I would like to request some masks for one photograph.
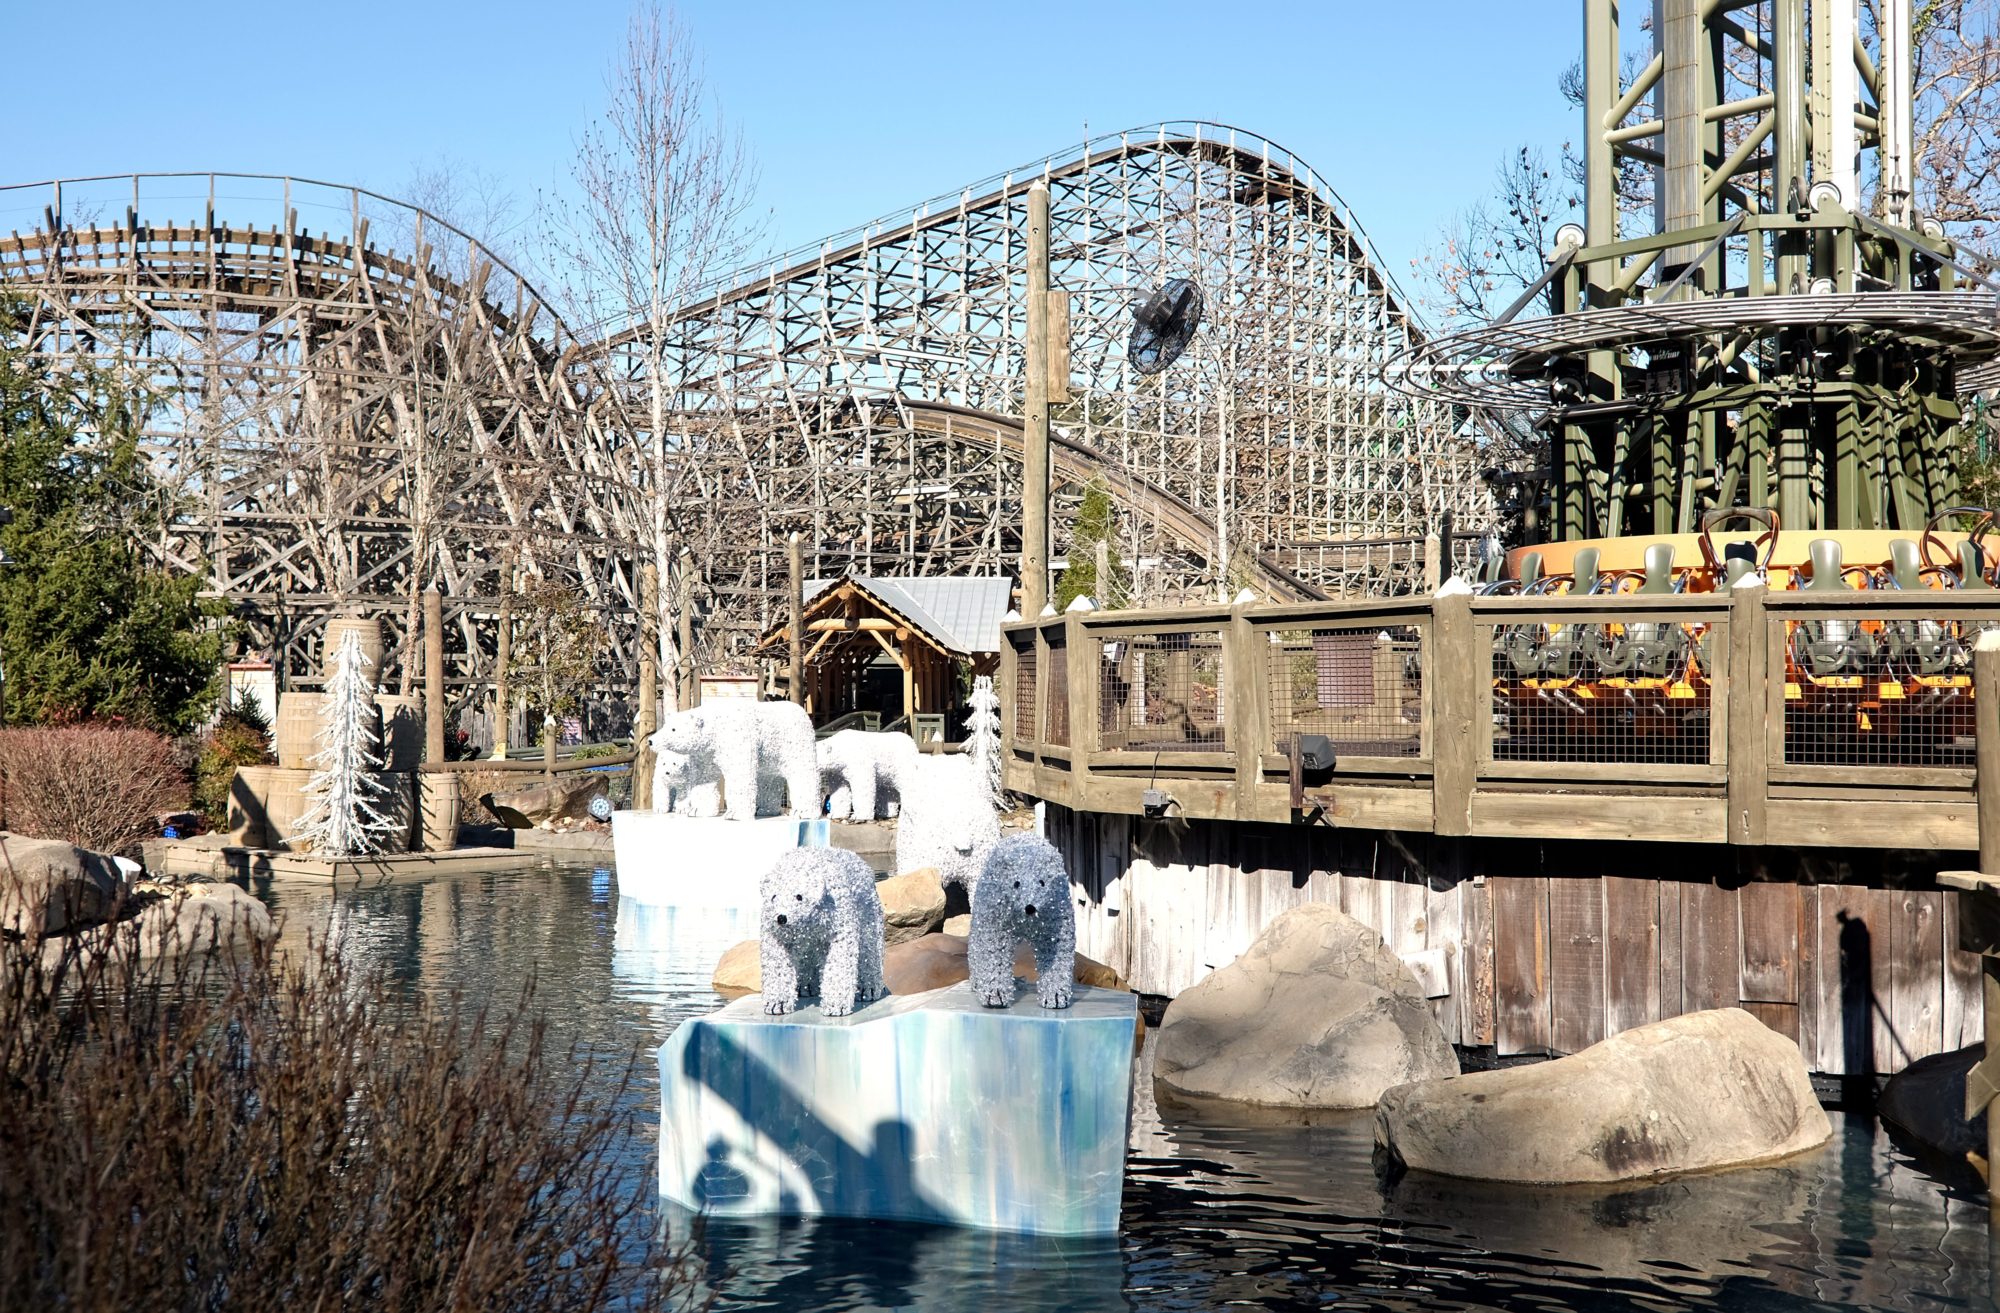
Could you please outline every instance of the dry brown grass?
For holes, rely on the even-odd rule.
[[[678,1306],[690,1288],[682,1265],[652,1255],[638,1216],[647,1191],[628,1166],[639,1132],[619,1106],[633,1072],[594,1072],[581,1056],[548,1053],[530,993],[493,1009],[425,1005],[320,947],[292,961],[264,951],[143,961],[125,943],[53,956],[18,943],[0,943],[0,1307],[95,1311],[324,1309],[577,1311]]]

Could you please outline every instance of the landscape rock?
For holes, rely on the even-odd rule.
[[[925,869],[880,880],[876,886],[884,914],[886,943],[891,946],[921,937],[938,929],[944,918],[946,893],[934,870]]]
[[[0,931],[31,939],[70,931],[109,917],[127,892],[127,879],[114,857],[55,840],[38,839],[0,831]]]
[[[609,795],[604,776],[594,772],[578,771],[554,777],[550,783],[509,790],[499,790],[483,795],[480,800],[487,810],[509,827],[519,829],[539,827],[548,828],[558,819],[578,820],[588,816],[587,809],[592,797]]]
[[[761,992],[761,940],[751,939],[736,944],[722,954],[714,970],[711,984],[716,993],[729,1000]]]
[[[1392,1161],[1413,1169],[1450,1176],[1529,1183],[1615,1182],[1778,1160],[1825,1143],[1831,1132],[1796,1045],[1739,1008],[1692,1013],[1628,1030],[1570,1056],[1547,1062],[1408,1084],[1386,1092],[1377,1107],[1376,1141]]]
[[[162,899],[146,904],[138,914],[138,946],[141,957],[246,946],[254,942],[267,942],[276,937],[276,925],[264,904],[240,887],[227,883],[188,883]]]
[[[1968,1071],[1985,1057],[1984,1043],[1918,1059],[1886,1081],[1876,1107],[1880,1116],[1923,1150],[1962,1165],[1967,1153],[1986,1154],[1986,1113],[1969,1120],[1964,1115],[1965,1088]]]
[[[1371,1106],[1391,1086],[1458,1074],[1457,1057],[1427,1005],[1422,987],[1374,930],[1327,904],[1305,904],[1275,919],[1238,960],[1216,971],[1172,1001],[1161,1024],[1154,1075],[1172,1091],[1193,1096],[1288,1107],[1355,1108]]]
[[[945,934],[955,935],[962,938],[969,936],[971,921],[970,913],[966,913],[946,918],[942,924],[941,929]]]

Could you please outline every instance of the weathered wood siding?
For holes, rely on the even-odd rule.
[[[1978,958],[1956,948],[1956,899],[1930,877],[1949,862],[1932,853],[1827,853],[1577,841],[1508,841],[1231,822],[1156,822],[1120,815],[1077,813],[1049,806],[1049,836],[1067,857],[1078,902],[1078,947],[1117,969],[1142,992],[1175,995],[1242,953],[1271,919],[1307,901],[1333,904],[1378,930],[1392,949],[1444,992],[1431,1001],[1448,1035],[1463,1045],[1496,1047],[1501,1054],[1571,1052],[1625,1029],[1686,1011],[1740,1005],[1797,1042],[1810,1068],[1827,1074],[1897,1070],[1917,1058],[1979,1041],[1982,1021]]]

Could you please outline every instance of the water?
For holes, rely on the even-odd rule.
[[[1092,1241],[1003,1236],[943,1227],[808,1219],[706,1224],[671,1210],[649,1222],[690,1245],[719,1309],[1206,1310],[1227,1307],[1294,1309],[1725,1310],[1990,1308],[1986,1201],[1923,1171],[1870,1120],[1834,1114],[1835,1138],[1821,1150],[1780,1165],[1625,1189],[1528,1189],[1410,1176],[1386,1182],[1371,1163],[1372,1124],[1368,1113],[1292,1117],[1159,1104],[1152,1094],[1149,1051],[1141,1055],[1121,1237]],[[613,876],[588,867],[526,866],[510,872],[429,880],[335,895],[291,883],[258,891],[285,916],[287,937],[338,925],[352,951],[424,991],[507,998],[533,978],[559,1040],[609,1054],[654,1047],[679,1022],[718,1006],[707,984],[714,955],[751,933],[742,923],[619,904]],[[657,1071],[648,1065],[634,1095],[646,1124],[657,1125]],[[634,1152],[634,1185],[654,1178],[651,1156]]]

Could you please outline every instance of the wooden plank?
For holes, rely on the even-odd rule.
[[[1889,1032],[1886,1006],[1893,992],[1893,936],[1888,893],[1854,885],[1825,885],[1820,888],[1819,945],[1820,981],[1818,1031],[1818,1054],[1822,1070],[1830,1074],[1856,1074],[1879,1070],[1895,1047]]]
[[[1684,1006],[1687,1012],[1736,1006],[1740,1003],[1739,984],[1740,943],[1735,892],[1723,890],[1711,883],[1687,882],[1680,887],[1683,895],[1682,948]]]
[[[1888,1006],[1890,1027],[1896,1042],[1893,1053],[1894,1071],[1920,1058],[1944,1051],[1943,1038],[1944,947],[1942,931],[1941,895],[1933,891],[1886,891],[1890,902],[1893,951],[1892,991]]]
[[[1538,877],[1493,877],[1487,883],[1492,893],[1495,976],[1495,1030],[1497,1051],[1502,1055],[1548,1052],[1551,1045],[1549,971],[1548,880]]]
[[[1800,1009],[1797,1004],[1745,1000],[1741,1006],[1771,1029],[1796,1042],[1800,1036]]]
[[[1475,641],[1481,632],[1473,626],[1469,599],[1463,596],[1445,596],[1434,599],[1434,619],[1424,657],[1425,681],[1434,686],[1435,731],[1433,735],[1433,832],[1455,836],[1473,833],[1471,802],[1481,748],[1490,729],[1490,716],[1483,716],[1486,699],[1490,696],[1490,651]]]
[[[1433,1011],[1445,1036],[1458,1043],[1463,1032],[1462,1014],[1465,1006],[1466,976],[1466,954],[1464,944],[1463,896],[1468,883],[1434,867],[1431,880],[1425,882],[1425,944],[1427,949],[1443,957],[1449,992],[1444,998],[1432,1000]],[[1439,859],[1434,851],[1431,855],[1434,864]]]
[[[1797,1004],[1799,995],[1798,959],[1799,911],[1799,887],[1795,884],[1758,881],[1746,885],[1737,892],[1740,952],[1738,997],[1745,1002]]]
[[[1679,1015],[1685,1011],[1684,969],[1682,961],[1683,939],[1682,929],[1684,896],[1680,882],[1662,880],[1658,892],[1659,940],[1658,957],[1658,1006],[1661,1019]]]
[[[1943,1022],[1941,1043],[1946,1052],[1983,1041],[1983,996],[1981,982],[1982,971],[1979,956],[1958,947],[1958,922],[1961,904],[1969,895],[1958,893],[1947,893],[1941,896],[1942,939],[1944,955],[1942,995]]]
[[[1593,877],[1556,877],[1549,879],[1551,1045],[1559,1053],[1575,1053],[1601,1040],[1605,1034],[1605,911],[1600,881]]]
[[[1937,849],[1949,851],[1974,851],[1977,847],[1976,806],[1969,800],[1930,803],[1910,802],[1879,802],[1857,799],[1836,800],[1789,800],[1769,813],[1766,842],[1775,846]]]
[[[1802,884],[1801,888],[1797,931],[1798,947],[1799,1041],[1802,1055],[1809,1070],[1819,1070],[1819,1012],[1821,1005],[1819,974],[1819,886]]]
[[[1767,687],[1770,680],[1770,635],[1764,619],[1764,588],[1731,588],[1730,593],[1730,630],[1728,637],[1728,697],[1723,713],[1728,717],[1728,838],[1731,843],[1764,844],[1764,791],[1770,764],[1770,706]]]
[[[1607,1036],[1660,1019],[1659,978],[1660,935],[1659,912],[1662,884],[1651,879],[1610,876],[1603,878],[1604,918],[1604,1032]],[[1677,893],[1677,886],[1667,885],[1665,889]]]
[[[1471,831],[1477,835],[1524,838],[1631,840],[1720,844],[1726,840],[1726,801],[1721,797],[1602,794],[1576,795],[1551,791],[1531,793],[1479,789],[1471,799]]]
[[[1461,887],[1461,913],[1463,929],[1465,990],[1460,1013],[1462,1042],[1470,1046],[1488,1046],[1496,1043],[1495,998],[1496,994],[1491,881],[1466,881]]]

